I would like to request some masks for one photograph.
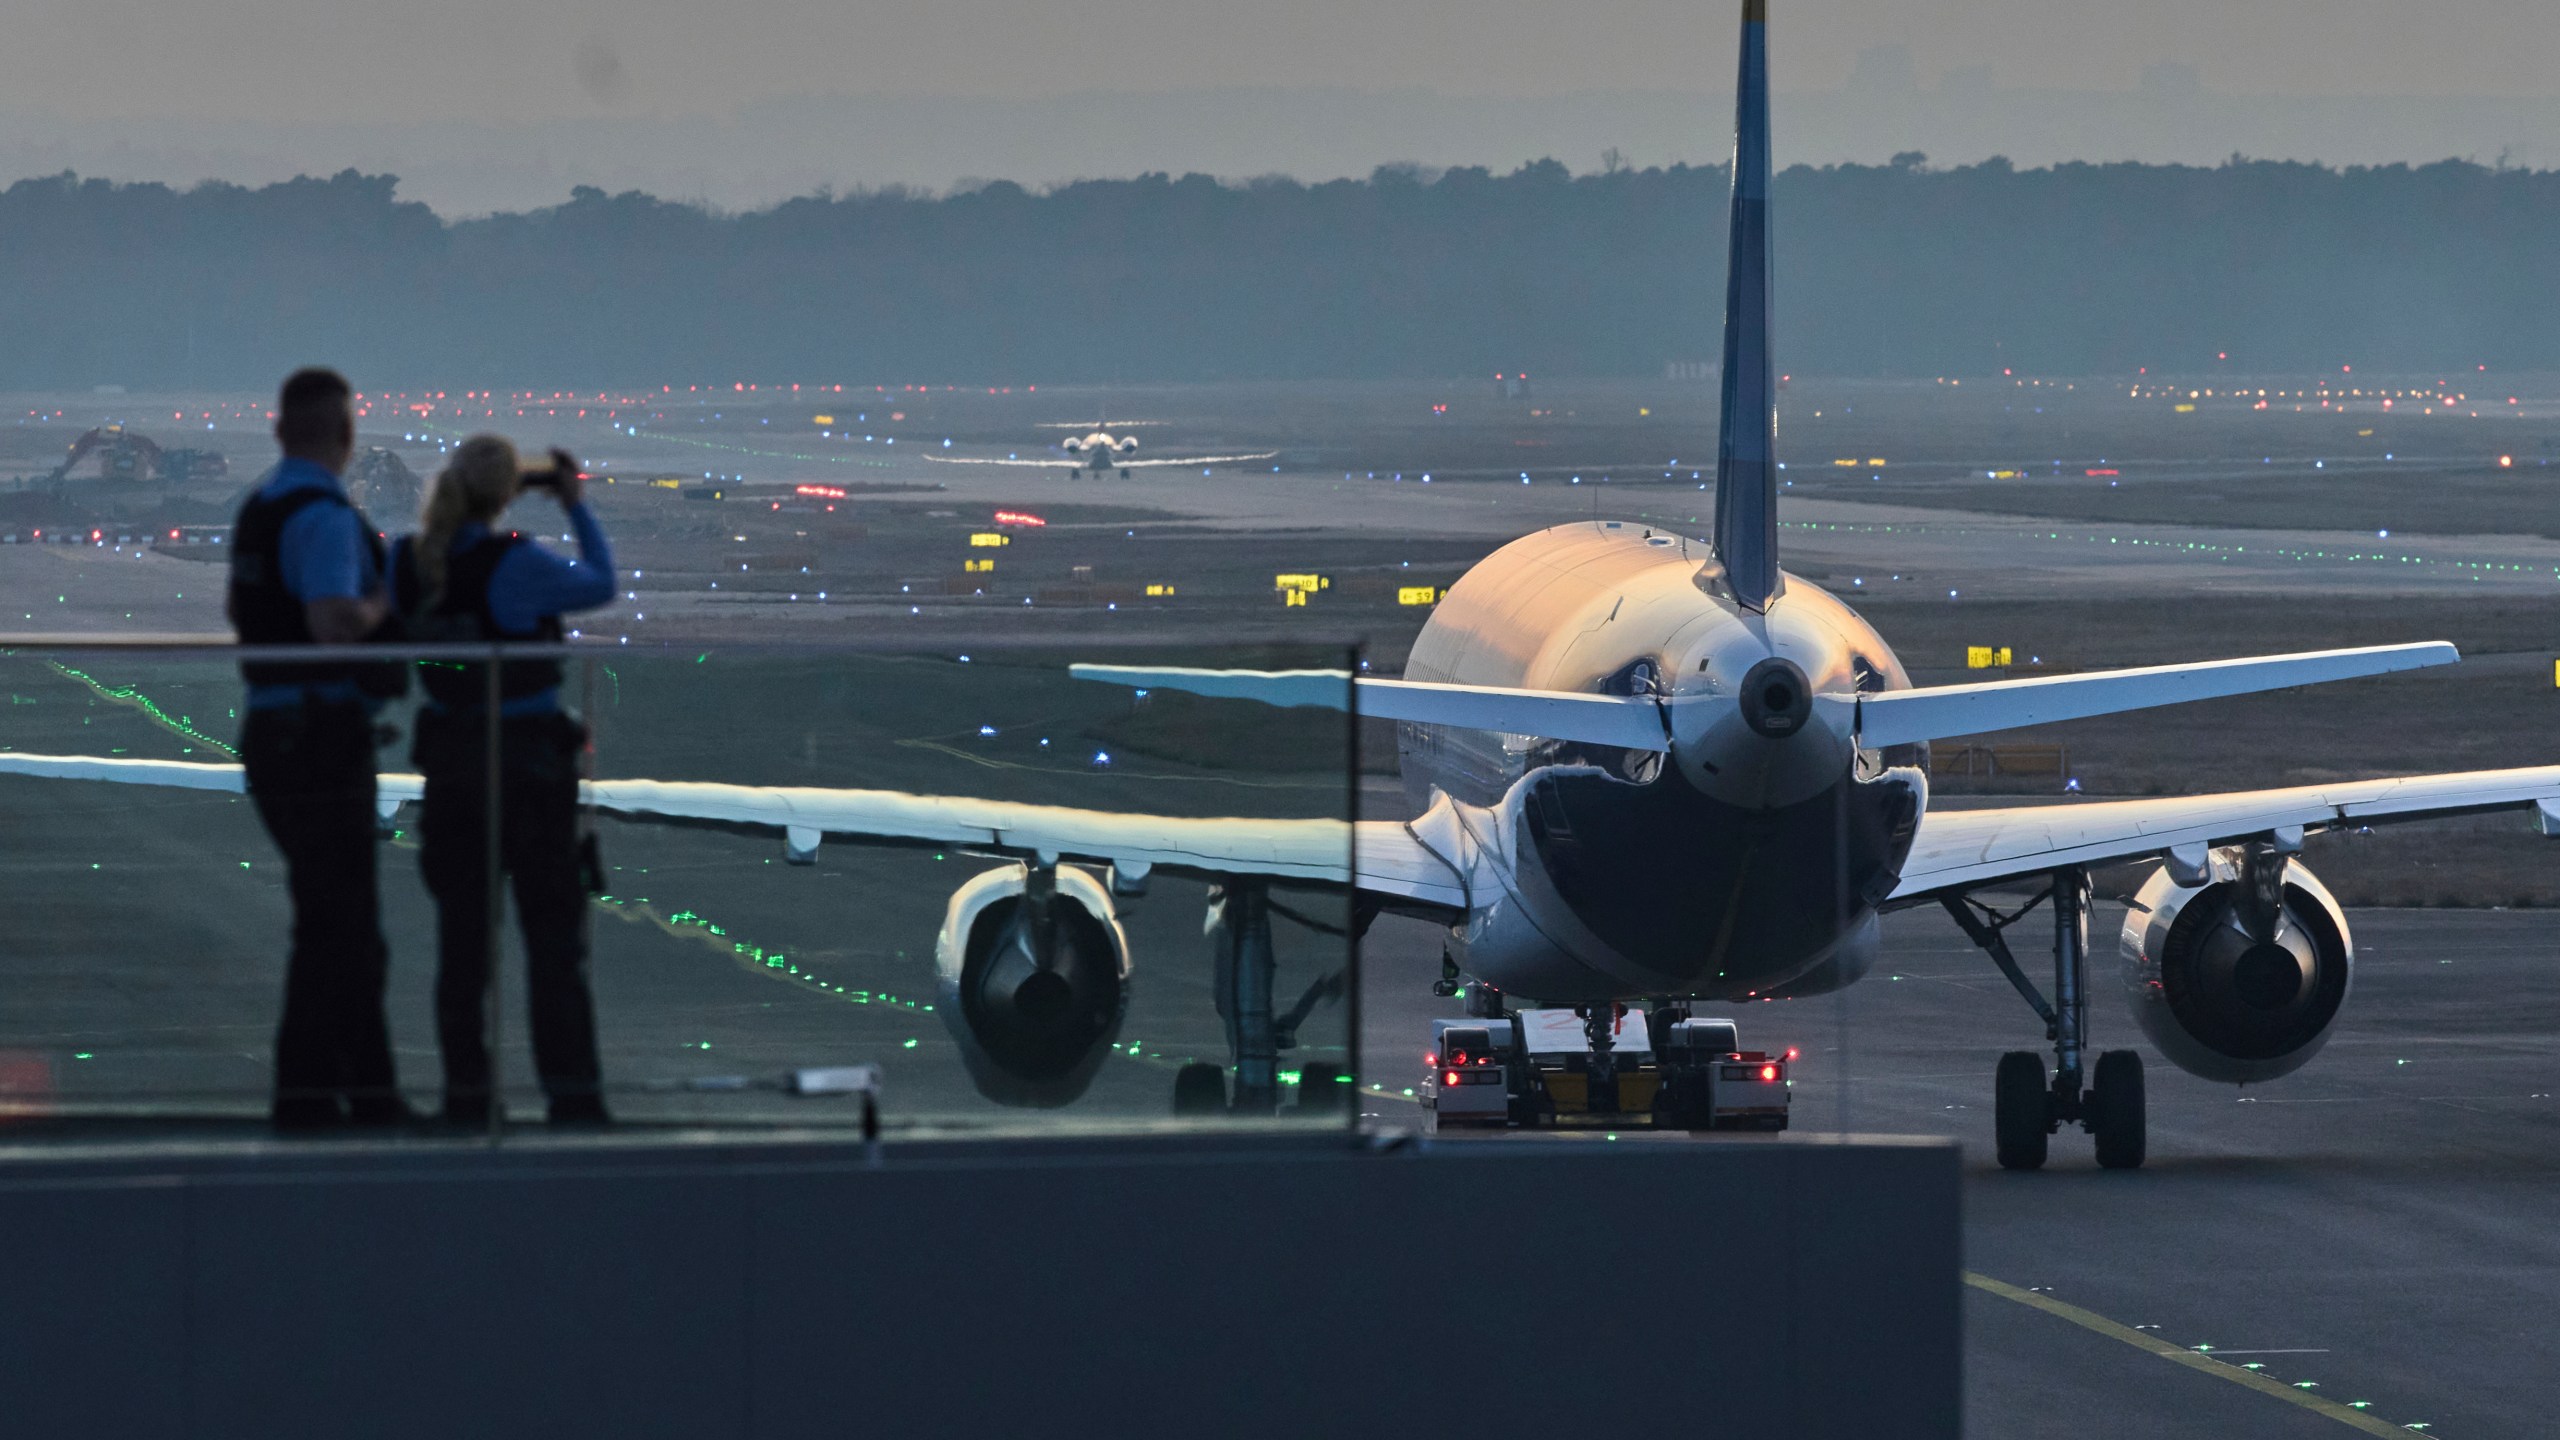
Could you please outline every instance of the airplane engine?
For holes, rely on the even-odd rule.
[[[1128,945],[1104,883],[1069,865],[1040,871],[1016,863],[979,874],[952,895],[937,941],[938,1008],[980,1093],[1001,1104],[1047,1108],[1069,1105],[1083,1094],[1103,1062],[1125,1016],[1131,967]]]
[[[1115,448],[1118,453],[1125,454],[1131,453],[1137,450],[1140,444],[1136,437],[1121,437],[1117,442]]]
[[[2280,855],[2228,849],[2214,852],[2202,885],[2181,886],[2165,864],[2144,884],[2131,903],[2121,937],[2124,989],[2135,1020],[2167,1059],[2188,1072],[2209,1080],[2239,1083],[2276,1079],[2300,1067],[2321,1049],[2350,988],[2352,939],[2339,904],[2304,864]]]

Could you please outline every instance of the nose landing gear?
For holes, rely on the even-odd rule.
[[[2104,1169],[2139,1168],[2146,1156],[2147,1109],[2140,1056],[2129,1049],[2100,1053],[2090,1083],[2084,1084],[2089,883],[2085,870],[2055,871],[2045,892],[2014,912],[2005,913],[1964,896],[1942,896],[1943,907],[1988,955],[2045,1023],[2055,1059],[2049,1074],[2040,1054],[2025,1050],[2004,1053],[1995,1075],[1995,1134],[1997,1162],[2006,1169],[2034,1170],[2047,1160],[2049,1137],[2065,1124],[2078,1124],[2095,1138],[2096,1159]],[[2054,911],[2055,1000],[2049,1003],[2026,976],[2007,946],[2003,932],[2049,899]]]

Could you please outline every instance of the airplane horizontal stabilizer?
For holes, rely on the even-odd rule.
[[[2460,658],[2455,646],[2444,642],[2420,643],[2311,652],[1884,692],[1860,697],[1858,725],[1863,745],[1875,748],[1941,738],[1991,732],[2201,700],[2234,696],[2452,663]]]
[[[1662,710],[1654,699],[1362,678],[1337,670],[1258,671],[1078,664],[1070,667],[1072,677],[1145,689],[1161,689],[1221,698],[1249,699],[1272,705],[1344,709],[1356,684],[1360,714],[1396,720],[1459,727],[1659,752],[1671,748]]]

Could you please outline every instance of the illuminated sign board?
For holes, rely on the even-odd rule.
[[[2010,647],[1970,646],[1967,650],[1967,669],[2003,668],[2011,665],[2013,652]]]
[[[974,548],[997,548],[1010,544],[1010,537],[998,532],[973,532],[969,538],[969,545]]]
[[[1145,591],[1146,596],[1150,598],[1162,598],[1171,597],[1176,594],[1176,587],[1169,583],[1151,583],[1146,586]]]
[[[1398,604],[1405,606],[1426,606],[1435,604],[1439,597],[1439,592],[1435,586],[1409,586],[1398,588]]]
[[[1330,578],[1314,573],[1283,573],[1275,576],[1275,588],[1284,591],[1306,593],[1329,588]]]
[[[813,423],[823,426],[832,426],[835,422],[834,416],[821,414],[813,416]]]
[[[980,559],[969,559],[964,562],[964,570],[968,573],[992,573],[995,567],[995,560],[991,557]]]

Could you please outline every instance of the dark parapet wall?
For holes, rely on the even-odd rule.
[[[298,362],[334,362],[375,386],[634,386],[753,379],[979,383],[1461,376],[1522,368],[1541,375],[1650,375],[1715,354],[1725,250],[1722,168],[1623,169],[1577,176],[1548,160],[1509,173],[1383,167],[1365,181],[1223,183],[1201,175],[1081,182],[1038,193],[1004,182],[939,197],[898,191],[804,198],[744,214],[586,188],[552,209],[450,221],[397,196],[393,178],[349,173],[251,189],[36,179],[0,190],[0,388],[265,386]],[[1888,165],[1785,169],[1773,185],[1777,364],[1789,372],[1895,376],[2200,370],[2560,368],[2560,174],[2457,163],[2352,169],[2238,160],[2213,168],[2111,164],[2018,170],[2001,161],[1938,171],[1907,155]]]
[[[1379,1153],[1347,1139],[1186,1137],[1151,1141],[892,1145],[876,1170],[852,1146],[751,1144],[395,1150],[357,1148],[87,1160],[16,1153],[0,1165],[0,1221],[18,1238],[0,1330],[0,1382],[15,1433],[120,1435],[1313,1436],[1469,1433],[1555,1435],[1648,1432],[1952,1440],[1961,1432],[1959,1153],[1943,1141],[1800,1144],[1486,1142]]]

